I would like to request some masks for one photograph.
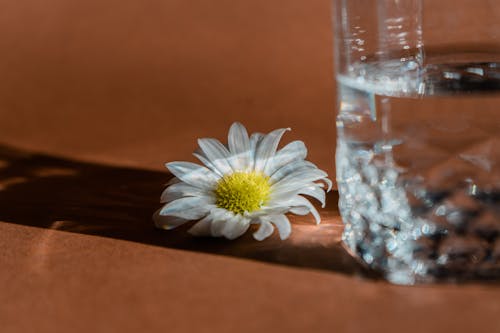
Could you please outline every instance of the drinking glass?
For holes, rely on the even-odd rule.
[[[343,240],[350,252],[364,264],[380,272],[391,282],[402,284],[448,280],[500,279],[500,2],[494,0],[334,0],[335,53],[338,100],[336,164],[340,211],[345,225]]]

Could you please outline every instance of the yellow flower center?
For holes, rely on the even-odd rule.
[[[251,212],[259,209],[269,200],[270,190],[269,177],[257,172],[236,172],[225,176],[218,182],[218,183],[215,189],[216,201],[217,206],[241,215],[245,212]]]

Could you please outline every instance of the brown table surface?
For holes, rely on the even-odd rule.
[[[234,332],[500,332],[500,288],[496,285],[477,284],[404,287],[391,285],[368,274],[343,250],[340,241],[342,226],[336,206],[336,192],[329,194],[327,208],[321,211],[323,223],[316,227],[309,217],[294,218],[292,238],[281,242],[276,235],[262,242],[255,242],[249,234],[235,241],[191,238],[183,227],[170,232],[154,230],[150,218],[169,174],[162,168],[165,161],[192,159],[197,137],[213,136],[223,140],[229,125],[236,119],[246,124],[250,131],[267,131],[279,127],[293,127],[284,140],[303,139],[310,149],[309,159],[333,175],[334,129],[334,91],[330,5],[328,0],[290,1],[246,0],[232,1],[130,0],[24,0],[4,2],[0,11],[0,227],[0,332],[184,332],[203,331]]]

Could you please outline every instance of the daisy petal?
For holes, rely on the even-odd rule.
[[[222,235],[227,238],[227,239],[232,240],[237,238],[247,231],[250,225],[250,220],[249,219],[242,216],[236,215],[230,220],[226,222],[224,226],[222,231]]]
[[[317,200],[321,203],[323,209],[325,206],[326,197],[325,192],[321,187],[317,186],[310,186],[308,187],[304,187],[303,189],[299,190],[298,194],[308,195],[309,196],[316,199]]]
[[[271,132],[265,136],[258,145],[256,149],[255,156],[255,171],[264,171],[267,163],[270,158],[275,155],[279,142],[284,133],[288,130],[291,130],[288,128],[284,129],[278,129]]]
[[[250,143],[248,134],[246,129],[241,123],[235,122],[230,128],[228,136],[228,143],[229,149],[232,154],[239,154],[246,153],[250,151]]]
[[[257,133],[253,133],[250,137],[250,147],[251,151],[255,152],[258,146],[264,137],[265,135],[261,133],[255,132]]]
[[[289,173],[288,175],[281,179],[281,181],[299,180],[303,182],[303,183],[308,182],[315,181],[319,180],[328,176],[327,173],[319,169],[315,168],[301,168]]]
[[[166,164],[166,166],[171,173],[175,176],[182,181],[191,185],[205,189],[212,189],[215,184],[219,179],[216,174],[211,171],[205,167],[189,162],[171,162]]]
[[[160,210],[159,210],[154,213],[153,218],[154,223],[156,227],[161,229],[170,230],[175,228],[189,221],[187,219],[171,216],[164,216],[160,215]]]
[[[169,185],[175,184],[181,182],[181,180],[174,176],[175,177],[173,177],[170,179],[169,180],[166,184],[166,186],[171,186]]]
[[[262,220],[260,224],[259,229],[254,233],[253,234],[254,239],[261,241],[265,239],[270,236],[273,232],[274,228],[271,223],[266,220]]]
[[[211,215],[207,215],[207,216],[198,222],[193,225],[188,231],[191,234],[195,236],[210,236],[211,234],[211,227],[212,219]]]
[[[210,211],[210,215],[212,219],[212,222],[210,226],[210,234],[215,237],[219,237],[222,236],[222,231],[224,227],[225,223],[233,217],[235,215],[233,213],[227,210],[221,208],[215,207],[213,207]]]
[[[299,194],[307,195],[314,198],[320,202],[323,208],[325,207],[326,197],[323,187],[324,185],[321,183],[318,184],[314,183],[310,183],[310,185],[302,187],[298,189],[296,188],[292,188],[288,191],[284,187],[280,191],[276,191],[273,195],[271,199],[272,202],[286,202],[288,198],[292,197]]]
[[[215,237],[219,237],[222,236],[223,230],[226,223],[226,221],[221,219],[214,219],[211,224],[210,227],[210,231],[211,235]]]
[[[259,210],[249,213],[248,217],[255,218],[263,218],[266,216],[270,216],[272,215],[283,214],[290,210],[290,206],[289,206],[285,204],[282,205],[280,201],[278,204],[271,206],[267,207],[263,207]]]
[[[250,164],[252,169],[254,169],[255,165],[256,157],[256,152],[257,148],[264,137],[265,135],[261,133],[253,133],[250,137],[250,156],[252,160]]]
[[[327,185],[327,189],[326,192],[330,192],[333,186],[333,184],[331,180],[328,178],[326,177],[319,180],[323,182]]]
[[[309,165],[311,164],[306,163],[304,163],[308,161],[301,160],[297,160],[299,161],[294,161],[287,164],[281,167],[271,174],[270,181],[273,183],[275,183],[293,172],[298,172],[299,170],[303,171],[304,170],[311,170],[318,169],[314,166]]]
[[[299,169],[290,173],[284,177],[274,184],[272,186],[273,191],[280,192],[286,191],[290,191],[301,188],[308,185],[312,182],[321,180],[326,182],[327,174],[323,171],[319,169],[314,169],[308,168],[306,169]]]
[[[186,219],[193,220],[199,219],[207,215],[210,210],[213,206],[214,200],[208,197],[184,197],[186,198],[181,198],[168,203],[161,209],[159,214],[163,216],[174,216]]]
[[[230,154],[227,148],[219,141],[215,139],[207,138],[202,139],[198,139],[198,143],[205,156],[222,174],[226,174],[232,172],[232,169],[228,161]]]
[[[290,212],[296,215],[302,215],[300,216],[306,215],[310,213],[310,209],[304,206],[298,206],[290,209]]]
[[[223,177],[223,175],[220,170],[217,169],[213,163],[212,163],[206,158],[201,150],[201,149],[198,151],[196,151],[192,154],[199,160],[207,167],[220,177]]]
[[[164,190],[161,196],[160,202],[163,203],[169,202],[183,197],[187,197],[194,196],[199,197],[204,196],[208,196],[208,192],[204,190],[186,183],[181,182],[171,185]]]
[[[291,199],[287,202],[292,208],[289,211],[297,215],[305,215],[309,213],[311,213],[314,217],[317,225],[321,222],[321,218],[318,212],[314,206],[312,205],[310,201],[305,198],[301,196],[297,195]],[[310,211],[306,213],[306,210],[303,208],[306,208]]]
[[[271,222],[275,225],[278,230],[279,234],[281,240],[287,239],[289,236],[291,232],[291,225],[288,219],[285,215],[281,214],[279,215],[275,215],[271,217],[270,218]]]
[[[293,161],[302,161],[306,158],[307,154],[307,149],[303,141],[298,140],[292,142],[288,144],[276,153],[272,160],[266,167],[265,174],[271,175],[279,169],[285,166]]]
[[[247,170],[254,166],[250,163],[252,155],[251,154],[251,146],[249,137],[246,128],[241,124],[235,121],[232,125],[229,131],[228,138],[228,144],[231,155],[229,162],[234,170]]]

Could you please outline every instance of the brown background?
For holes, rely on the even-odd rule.
[[[0,219],[0,269],[0,332],[95,332],[190,331],[391,332],[500,332],[500,289],[495,285],[454,285],[407,287],[392,286],[363,271],[340,247],[341,224],[336,207],[336,194],[330,194],[328,207],[322,211],[324,223],[316,228],[309,218],[295,218],[292,237],[283,243],[275,236],[259,244],[248,235],[234,242],[190,238],[183,229],[163,233],[152,228],[150,218],[168,174],[162,169],[165,161],[190,159],[198,136],[213,136],[223,139],[230,123],[237,119],[254,131],[268,131],[277,127],[293,127],[285,141],[300,138],[310,147],[310,159],[333,175],[334,125],[334,93],[330,1],[120,0],[3,0],[0,12]]]
[[[310,148],[312,160],[322,161],[324,169],[333,165],[334,134],[332,41],[329,1],[300,1],[272,2],[261,0],[254,1],[114,0],[51,0],[45,1],[22,0],[14,2],[3,1],[0,17],[0,84],[1,140],[22,147],[97,161],[160,169],[165,161],[190,158],[197,136],[211,136],[223,138],[230,124],[237,119],[247,125],[251,131],[268,131],[278,127],[290,127],[294,130],[287,139],[302,138]]]

